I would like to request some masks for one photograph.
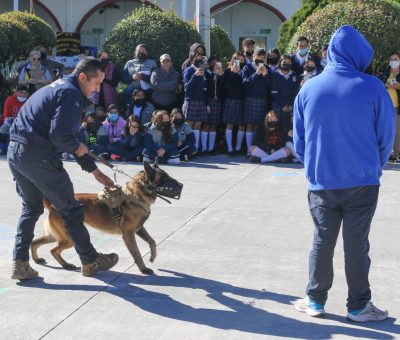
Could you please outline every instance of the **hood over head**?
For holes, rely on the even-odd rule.
[[[204,55],[207,55],[206,52],[205,46],[199,43],[195,43],[191,45],[189,51],[189,56],[194,53],[194,52],[198,47],[202,47],[204,51]]]
[[[370,63],[373,57],[374,51],[372,47],[363,35],[351,26],[346,25],[339,28],[332,36],[328,48],[327,58],[328,62],[328,66],[339,65],[349,68],[355,69],[362,72],[365,70]]]

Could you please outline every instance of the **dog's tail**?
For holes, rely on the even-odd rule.
[[[49,211],[51,208],[51,203],[45,196],[43,199],[43,204],[45,208]]]

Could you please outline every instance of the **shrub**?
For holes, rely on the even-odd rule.
[[[230,60],[233,54],[236,50],[228,36],[227,32],[220,26],[214,25],[211,29],[210,39],[211,41],[211,50],[209,54],[218,56],[223,62],[224,66]]]
[[[33,14],[27,12],[13,11],[11,12],[4,13],[1,17],[9,18],[22,23],[26,25],[31,33],[33,40],[34,46],[42,45],[46,47],[54,47],[56,43],[55,35],[52,30],[50,25],[45,22],[44,20]]]
[[[167,53],[171,56],[175,68],[179,70],[184,60],[187,59],[190,45],[196,42],[201,42],[201,38],[191,25],[180,18],[172,11],[161,11],[147,6],[143,6],[133,11],[130,16],[120,21],[113,29],[108,36],[103,47],[108,50],[110,54],[119,65],[123,66],[128,60],[132,59],[133,53],[136,45],[143,43],[147,45],[149,54],[157,61],[160,55]]]
[[[370,43],[375,51],[374,58],[371,65],[373,72],[377,72],[387,60],[389,55],[392,51],[400,49],[400,41],[398,37],[400,36],[400,6],[392,1],[378,0],[348,0],[347,2],[337,3],[333,3],[318,11],[313,14],[306,20],[293,37],[289,45],[289,51],[294,51],[296,43],[298,37],[304,35],[310,39],[310,49],[314,52],[319,52],[325,44],[328,44],[332,34],[342,25],[351,25],[362,33]]]

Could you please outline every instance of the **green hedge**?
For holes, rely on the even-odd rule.
[[[28,28],[25,24],[13,19],[9,18],[5,15],[0,15],[0,30],[7,36],[6,43],[6,51],[4,61],[9,60],[17,60],[25,58],[27,56],[34,46],[32,36]],[[3,44],[3,40],[1,43]]]
[[[230,61],[233,54],[236,50],[231,41],[226,31],[220,26],[214,25],[211,29],[210,39],[211,49],[210,55],[215,55],[219,57],[223,62],[225,67],[226,62]]]
[[[27,12],[15,11],[5,13],[1,17],[13,19],[26,25],[31,33],[34,45],[37,46],[42,45],[46,47],[54,47],[56,43],[55,35],[52,30],[51,26],[42,19],[35,15]]]
[[[319,52],[325,44],[328,44],[332,34],[342,25],[350,25],[356,28],[366,37],[373,47],[375,51],[374,58],[371,66],[373,71],[376,72],[387,62],[389,54],[394,50],[400,50],[400,5],[393,1],[381,0],[347,0],[349,1],[338,3],[333,3],[318,11],[311,15],[301,26],[297,31],[289,44],[289,51],[295,51],[297,38],[302,35],[307,36],[310,40],[310,49],[314,52]]]
[[[123,66],[128,60],[132,59],[133,53],[136,45],[143,43],[148,46],[148,52],[157,62],[160,55],[167,53],[171,56],[175,68],[179,70],[182,63],[187,58],[190,45],[196,42],[201,42],[201,38],[191,25],[180,18],[172,11],[162,11],[146,6],[142,6],[134,11],[130,16],[120,21],[113,29],[108,36],[104,45],[114,59],[118,64]]]

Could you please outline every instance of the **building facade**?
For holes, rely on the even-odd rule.
[[[33,0],[33,12],[41,17],[52,26],[55,32],[81,32],[81,46],[92,46],[98,49],[102,46],[108,34],[117,22],[129,14],[144,2],[165,10],[172,9],[177,14],[186,20],[193,22],[195,15],[196,0],[154,0],[150,1],[136,0]],[[258,47],[272,48],[276,45],[280,25],[292,15],[301,5],[302,0],[211,0],[211,23],[222,26],[227,32],[234,46],[239,49],[241,40],[247,37],[251,37],[255,40]],[[14,6],[18,5],[19,10],[29,10],[29,0],[0,0],[0,12],[13,10]]]

